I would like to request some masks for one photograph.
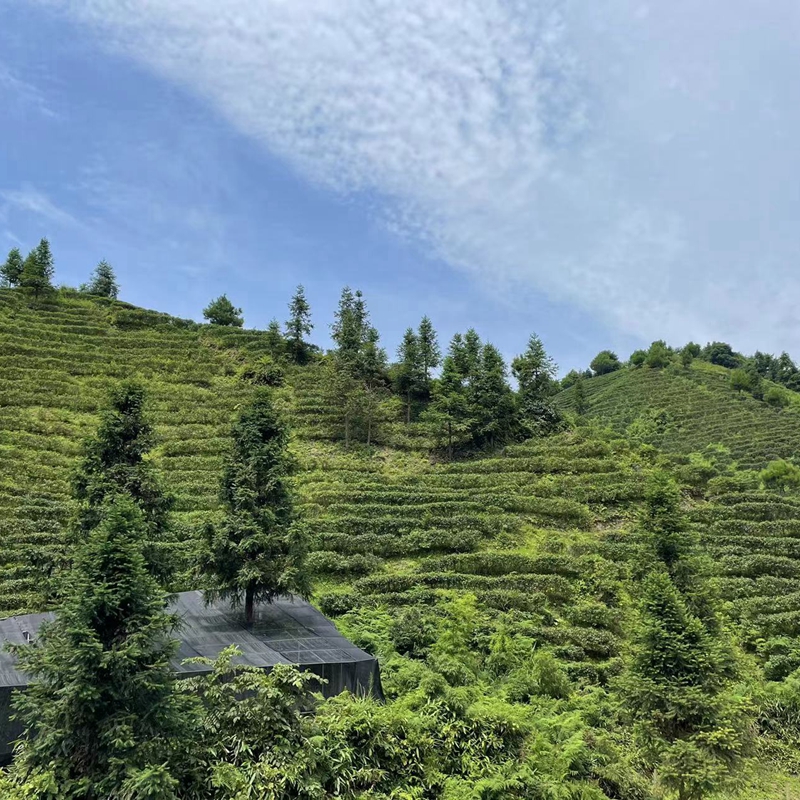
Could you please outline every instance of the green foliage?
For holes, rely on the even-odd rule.
[[[786,408],[790,403],[789,397],[787,392],[776,386],[771,386],[766,391],[763,398],[766,403],[772,407],[778,409]]]
[[[639,367],[644,365],[647,360],[648,356],[648,351],[642,349],[638,349],[632,353],[629,359],[630,365],[634,367]]]
[[[106,504],[118,495],[125,495],[133,501],[142,513],[147,535],[145,554],[149,569],[164,584],[168,582],[174,566],[168,552],[163,546],[169,530],[169,513],[174,499],[163,490],[157,471],[148,456],[155,443],[153,428],[146,414],[146,391],[140,383],[128,380],[113,388],[100,418],[100,424],[95,434],[84,443],[82,460],[73,478],[73,490],[76,503],[75,532],[80,540],[99,524]]]
[[[242,328],[244,323],[241,308],[236,308],[228,298],[225,293],[219,297],[211,301],[207,307],[203,310],[203,316],[212,325],[235,327]]]
[[[800,469],[794,464],[782,459],[770,462],[767,466],[760,474],[760,478],[761,482],[765,488],[785,493],[797,489],[800,485]]]
[[[286,323],[286,339],[290,356],[295,363],[302,364],[307,363],[309,352],[309,347],[305,339],[311,332],[313,328],[311,321],[310,306],[305,296],[304,287],[299,284],[289,304],[289,319]]]
[[[41,295],[52,291],[52,279],[54,275],[54,262],[48,239],[42,238],[38,246],[32,250],[25,259],[18,283],[22,287],[31,291],[37,301]]]
[[[18,248],[14,248],[9,251],[6,261],[0,267],[0,285],[12,287],[19,285],[23,273],[24,265],[24,261]]]
[[[640,627],[635,654],[624,684],[624,696],[628,710],[635,723],[635,736],[650,764],[657,768],[660,781],[676,792],[679,800],[700,800],[720,788],[731,776],[731,771],[744,756],[749,728],[750,705],[746,697],[736,694],[727,677],[727,657],[700,619],[690,612],[681,594],[666,573],[655,571],[644,582]]]
[[[225,516],[219,524],[207,523],[202,531],[198,568],[207,585],[206,596],[209,600],[230,599],[234,605],[244,604],[246,624],[253,624],[256,604],[292,593],[308,596],[308,577],[304,566],[307,544],[305,533],[294,517],[293,503],[287,479],[291,466],[287,451],[288,430],[277,414],[267,391],[260,389],[249,406],[242,411],[232,430],[233,446],[226,462],[221,488],[221,495],[225,508]]]
[[[42,624],[37,642],[15,648],[21,669],[36,679],[25,693],[16,696],[15,704],[27,733],[20,742],[10,777],[16,786],[52,786],[39,796],[64,798],[175,797],[176,782],[161,768],[176,739],[187,734],[187,706],[173,690],[175,681],[169,661],[177,650],[177,642],[170,639],[176,621],[164,613],[165,597],[147,570],[142,548],[146,529],[140,510],[129,500],[118,496],[105,506],[103,518],[80,547],[66,585],[65,603],[52,622]]]
[[[573,402],[576,413],[580,415],[584,415],[586,408],[586,396],[583,379],[580,375],[574,383],[573,396]]]
[[[281,365],[277,363],[273,357],[269,355],[262,356],[253,363],[246,363],[240,369],[238,374],[241,379],[256,386],[279,387],[284,384],[285,372]]]
[[[612,350],[602,350],[591,362],[590,367],[595,375],[600,375],[607,374],[620,369],[622,365],[617,355]]]
[[[663,340],[653,341],[648,350],[644,361],[644,365],[652,369],[662,369],[670,364],[672,357],[672,351]]]
[[[406,398],[406,423],[411,422],[411,413],[413,400],[419,395],[426,385],[426,378],[421,356],[420,343],[417,335],[412,328],[407,328],[398,350],[398,361],[395,371],[394,378],[395,388],[398,393]]]
[[[119,288],[114,271],[110,264],[107,261],[103,260],[99,262],[92,275],[89,283],[81,286],[80,291],[92,295],[112,299],[116,299],[119,292]]]
[[[431,321],[428,317],[424,316],[420,323],[417,336],[418,340],[419,363],[422,375],[423,388],[427,394],[429,392],[432,370],[436,369],[441,363],[441,353],[438,342],[438,338]]]
[[[734,352],[729,344],[722,342],[714,342],[706,345],[699,356],[713,364],[731,369],[735,369],[743,365],[744,359],[739,353]]]

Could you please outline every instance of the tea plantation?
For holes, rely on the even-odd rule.
[[[627,368],[585,380],[585,416],[610,426],[621,434],[628,433],[657,445],[666,452],[685,453],[702,450],[708,445],[715,444],[727,447],[741,469],[760,468],[773,459],[792,457],[800,451],[800,398],[795,392],[786,392],[791,405],[779,411],[743,392],[737,392],[730,386],[730,370],[695,359],[689,369],[673,364],[665,369]],[[557,401],[565,408],[573,408],[575,389],[571,387],[559,395]]]
[[[322,360],[285,368],[285,383],[274,391],[277,405],[291,425],[297,502],[312,542],[313,601],[358,645],[379,655],[388,702],[385,708],[362,701],[332,701],[318,717],[360,757],[377,759],[380,769],[363,767],[361,797],[521,798],[642,800],[673,797],[652,771],[633,757],[633,735],[625,724],[623,681],[633,652],[642,571],[652,555],[640,520],[652,475],[670,472],[681,486],[680,512],[710,563],[712,589],[720,597],[725,646],[740,662],[740,681],[748,684],[749,760],[737,786],[690,797],[800,798],[800,727],[791,687],[800,662],[800,496],[764,489],[758,471],[775,458],[792,458],[800,445],[800,399],[779,411],[730,388],[727,370],[696,362],[691,368],[625,369],[585,381],[585,411],[558,433],[451,461],[434,452],[423,424],[394,420],[382,425],[377,444],[346,447],[332,433],[337,414],[326,399]],[[199,526],[219,514],[219,480],[232,420],[254,391],[244,369],[271,351],[268,333],[195,323],[62,289],[35,305],[19,292],[0,289],[0,615],[40,610],[53,602],[53,578],[66,557],[72,475],[85,437],[93,432],[110,382],[137,375],[148,389],[148,408],[160,442],[152,456],[175,503],[170,545],[183,562],[175,590],[192,586],[188,570]],[[688,456],[711,445],[723,445],[732,459],[697,480],[687,479]],[[574,407],[574,388],[556,397],[562,409]]]

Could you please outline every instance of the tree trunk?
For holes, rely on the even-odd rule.
[[[371,415],[368,419],[367,442],[366,440],[367,447],[369,447],[371,442],[372,422],[372,418]]]
[[[349,446],[349,427],[350,421],[349,414],[345,414],[345,447],[348,448]]]
[[[245,617],[247,629],[252,628],[255,620],[254,605],[254,591],[252,587],[248,586],[245,593]]]
[[[410,423],[411,405],[411,391],[409,390],[407,394],[407,402],[406,423]]]
[[[453,450],[452,445],[452,422],[448,420],[448,459],[452,461],[452,454]]]

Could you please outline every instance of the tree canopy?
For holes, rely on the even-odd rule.
[[[203,311],[203,316],[210,324],[223,326],[238,327],[242,327],[244,323],[242,315],[242,309],[234,306],[225,293],[211,302]]]

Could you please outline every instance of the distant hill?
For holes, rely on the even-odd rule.
[[[800,394],[785,390],[791,404],[785,409],[777,410],[746,393],[734,391],[730,383],[730,370],[695,359],[689,370],[674,364],[664,369],[626,367],[618,371],[584,380],[586,417],[609,426],[620,434],[633,434],[669,452],[686,454],[716,444],[727,447],[742,469],[761,468],[770,461],[779,458],[791,458],[800,453]],[[556,402],[561,408],[575,410],[575,388],[571,387],[557,395]]]

